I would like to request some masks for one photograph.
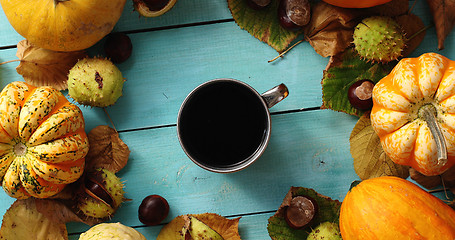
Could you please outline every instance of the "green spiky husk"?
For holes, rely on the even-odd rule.
[[[385,63],[396,60],[401,57],[406,44],[404,33],[398,23],[390,17],[380,16],[374,16],[363,19],[355,28],[353,37],[355,48],[360,57],[368,61]]]
[[[68,79],[68,92],[69,96],[79,103],[83,105],[95,107],[106,107],[114,104],[122,94],[124,79],[119,69],[108,59],[96,58],[85,58],[78,61],[69,72]]]
[[[112,198],[113,202],[111,205],[99,199],[97,199],[89,195],[85,192],[82,192],[79,196],[77,208],[85,216],[91,218],[99,219],[110,218],[125,200],[124,195],[125,193],[123,188],[124,186],[120,179],[112,172],[106,169],[100,169],[96,169],[94,174],[100,174],[103,181],[104,186],[109,192],[109,194]]]

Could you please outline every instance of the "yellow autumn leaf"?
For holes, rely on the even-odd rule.
[[[370,115],[367,111],[359,120],[351,133],[349,141],[350,141],[350,151],[354,161],[353,163],[355,172],[363,180],[383,176],[394,176],[403,178],[407,178],[409,175],[409,167],[396,164],[387,156],[382,147],[378,136],[371,125]]]
[[[65,222],[56,222],[48,218],[43,214],[38,211],[35,203],[35,199],[31,198],[26,200],[16,200],[4,215],[0,232],[0,239],[10,240],[11,239],[25,239],[48,240],[68,240],[68,235]]]
[[[241,240],[240,236],[238,232],[238,226],[240,218],[228,219],[217,214],[213,213],[205,213],[203,214],[191,214],[188,216],[193,216],[214,230],[222,236],[224,240]],[[185,219],[184,216],[178,216],[169,223],[162,228],[156,240],[174,240],[181,239],[182,235],[181,231],[185,223]]]
[[[19,59],[20,63],[16,69],[19,74],[23,76],[24,80],[28,83],[35,86],[51,86],[59,90],[63,90],[67,89],[67,76],[70,70],[78,60],[87,56],[86,51],[66,52],[58,52],[49,50],[34,46],[26,40],[22,40],[17,45],[17,51],[16,55]]]

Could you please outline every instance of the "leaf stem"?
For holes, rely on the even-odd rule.
[[[113,128],[117,133],[118,131],[116,129],[114,124],[112,120],[105,107],[103,107],[103,109],[111,123]]]
[[[302,40],[304,39],[300,40],[287,49],[271,60],[268,61],[268,63],[270,63],[274,61],[280,57],[281,57],[289,51],[294,47],[298,45],[299,44],[305,40]]]
[[[412,37],[405,39],[408,41],[412,39],[424,31],[425,31],[433,26],[434,25],[430,25],[428,26],[427,26],[421,29],[412,35],[410,36]]]
[[[14,60],[13,60],[2,62],[0,64],[1,65],[9,63],[14,62],[20,61],[20,59],[16,59]]]
[[[444,165],[448,162],[447,155],[447,149],[445,139],[440,127],[437,121],[436,116],[437,112],[435,107],[431,104],[426,104],[419,109],[419,116],[426,122],[435,141],[437,147],[438,165]]]

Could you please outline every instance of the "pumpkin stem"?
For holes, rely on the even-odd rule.
[[[19,156],[22,156],[26,154],[27,150],[27,147],[22,143],[21,142],[17,143],[14,147],[14,153]]]
[[[427,124],[434,139],[436,143],[437,148],[438,160],[438,164],[441,165],[445,165],[447,162],[447,151],[445,139],[442,132],[440,127],[436,118],[437,112],[435,107],[431,104],[427,104],[427,105],[422,106],[419,111],[419,114]]]

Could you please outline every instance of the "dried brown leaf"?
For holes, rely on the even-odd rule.
[[[66,52],[57,52],[34,46],[26,40],[22,40],[17,45],[17,51],[16,56],[19,58],[20,62],[16,70],[23,77],[26,82],[35,86],[51,86],[59,90],[63,90],[67,89],[67,76],[70,70],[78,60],[87,56],[86,51]]]
[[[428,189],[432,189],[440,185],[441,183],[441,177],[439,176],[426,176],[422,174],[416,170],[412,168],[409,169],[410,177],[410,178],[417,182],[418,183],[422,186]]]
[[[407,14],[409,10],[409,0],[394,0],[387,3],[373,7],[361,9],[356,9],[360,15],[365,16],[370,16],[377,15],[394,17],[397,16]]]
[[[455,167],[452,167],[446,171],[442,174],[437,176],[426,176],[413,169],[410,169],[410,175],[412,179],[424,187],[428,189],[430,189],[434,188],[438,186],[443,186],[449,189],[455,189]]]
[[[395,18],[397,22],[401,27],[405,34],[406,40],[407,38],[406,47],[401,55],[404,57],[406,57],[412,53],[420,44],[423,40],[425,36],[426,30],[425,26],[422,20],[417,15],[411,14],[405,14],[407,15],[402,15]]]
[[[105,125],[100,125],[91,130],[88,134],[89,144],[90,142],[90,147],[89,151],[86,156],[86,160],[87,170],[92,170],[98,168],[104,168],[109,170],[115,173],[119,171],[127,164],[130,152],[128,146],[121,140],[117,131],[116,130]]]
[[[451,31],[455,25],[455,0],[426,0],[430,8],[431,13],[432,13],[435,26],[438,40],[438,46],[439,50],[444,49],[444,41],[447,36]]]
[[[320,55],[324,57],[332,56],[346,49],[350,45],[353,40],[352,36],[354,29],[358,22],[358,13],[354,10],[333,6],[322,1],[315,4],[312,8],[312,16],[309,24],[305,26],[304,30],[305,38],[315,50]]]

